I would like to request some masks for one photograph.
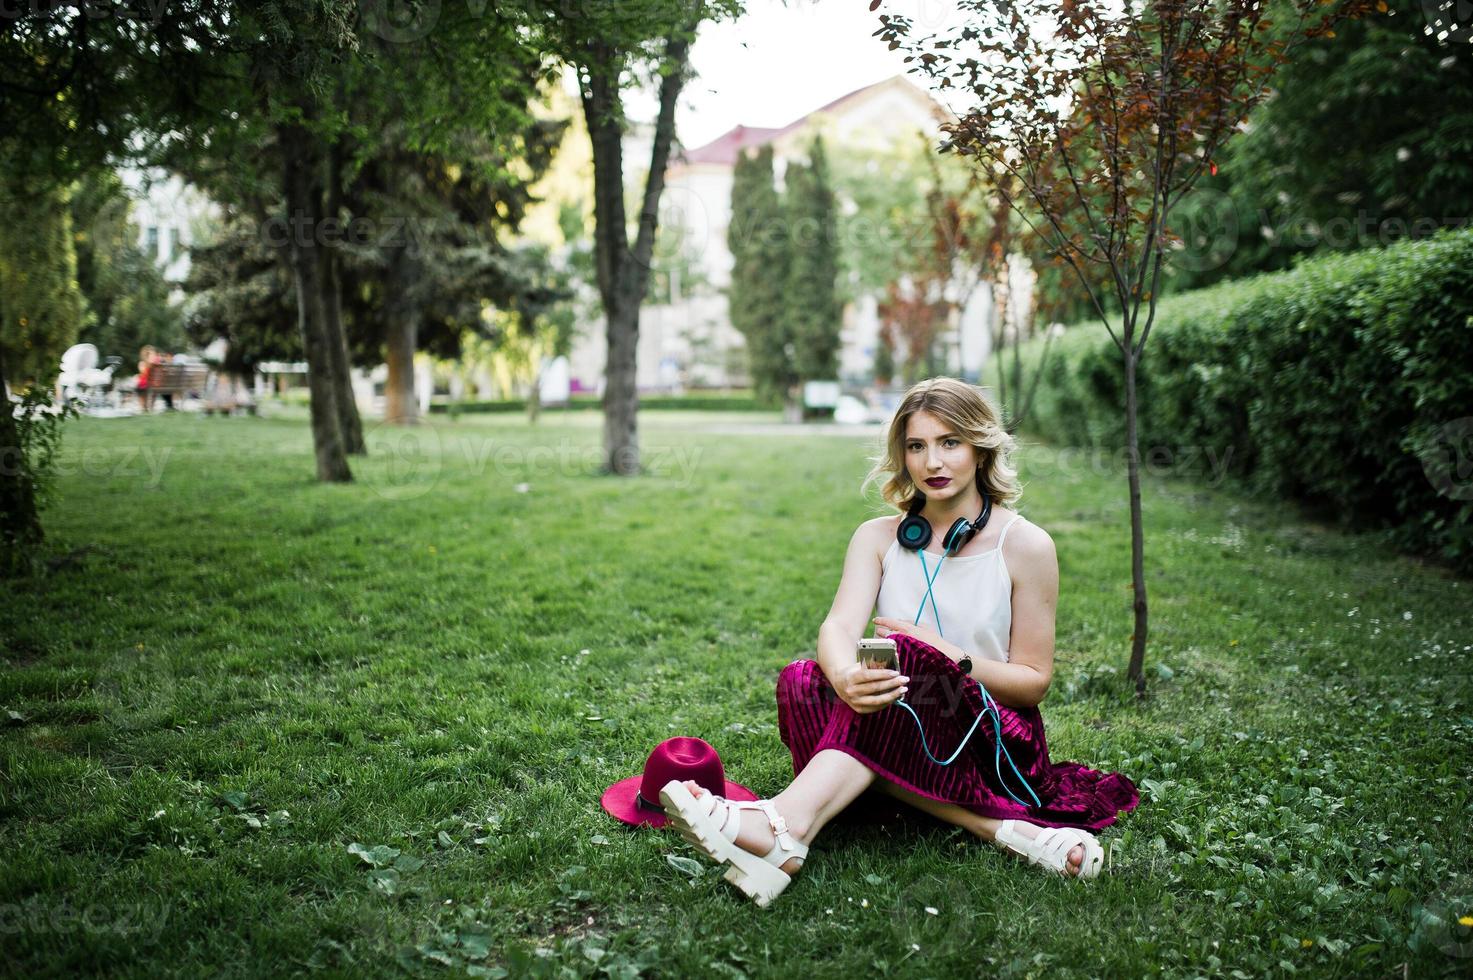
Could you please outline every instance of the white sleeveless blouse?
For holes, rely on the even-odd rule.
[[[942,558],[942,554],[925,551],[923,572],[921,553],[902,548],[897,540],[892,542],[882,560],[882,579],[874,615],[914,623],[924,598],[925,606],[919,625],[938,631],[947,640],[958,645],[974,658],[1008,662],[1011,624],[1011,579],[1001,552],[1007,532],[1021,515],[1016,515],[1004,528],[996,547],[988,552]],[[933,576],[931,592],[939,606],[940,629],[937,625],[937,612],[927,595],[926,574]]]

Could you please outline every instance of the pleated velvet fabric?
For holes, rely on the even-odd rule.
[[[1025,788],[1005,756],[998,758],[996,729],[990,712],[975,729],[964,750],[947,766],[932,761],[923,750],[921,733],[912,714],[894,703],[874,713],[858,714],[839,698],[814,659],[791,662],[780,672],[776,694],[780,737],[791,753],[796,776],[820,750],[835,749],[856,758],[880,777],[921,796],[961,806],[985,817],[1019,819],[1044,826],[1100,830],[1136,808],[1141,800],[1134,783],[1123,774],[1098,771],[1074,762],[1053,762],[1049,756],[1041,713],[1037,707],[1014,709],[994,702],[1000,722],[1002,744],[1040,803]],[[922,641],[895,633],[900,671],[911,679],[905,700],[918,714],[931,755],[949,760],[979,714],[988,709],[977,682],[963,673],[949,657]],[[869,790],[865,795],[871,806],[875,799]]]

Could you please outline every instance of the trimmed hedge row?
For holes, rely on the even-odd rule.
[[[759,404],[751,394],[738,392],[731,394],[650,395],[639,397],[640,409],[663,410],[740,411],[774,411],[778,410]],[[527,411],[528,405],[525,399],[507,399],[509,400],[469,401],[457,403],[436,402],[431,405],[431,413],[447,413],[453,408],[455,412],[475,413]],[[602,405],[600,397],[588,395],[573,395],[566,406],[544,406],[546,411],[577,410],[601,410]]]
[[[1473,308],[1473,232],[1462,229],[1374,250],[1328,256],[1304,262],[1291,271],[1262,275],[1163,299],[1138,368],[1140,448],[1144,460],[1165,449],[1179,459],[1213,450],[1234,484],[1258,494],[1292,498],[1330,514],[1344,527],[1393,530],[1387,537],[1410,551],[1435,554],[1461,572],[1473,571]],[[1123,367],[1120,351],[1098,323],[1081,324],[1056,342],[1028,428],[1057,443],[1118,451],[1125,444]],[[1034,343],[1030,358],[1036,363],[1041,347]]]

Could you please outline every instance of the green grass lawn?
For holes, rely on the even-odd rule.
[[[1125,475],[1031,445],[1021,456],[1025,514],[1053,534],[1061,567],[1055,682],[1043,705],[1053,757],[1126,773],[1143,790],[1142,807],[1102,833],[1112,868],[1095,882],[1059,881],[928,817],[908,827],[836,822],[818,841],[803,873],[769,910],[758,910],[671,830],[626,829],[598,806],[605,785],[639,772],[651,747],[671,734],[699,735],[717,746],[732,778],[770,796],[793,776],[776,728],[774,681],[784,664],[812,653],[853,527],[879,511],[857,493],[872,445],[860,438],[711,431],[771,418],[645,412],[640,432],[650,476],[626,480],[594,475],[602,419],[595,413],[549,414],[533,429],[519,416],[442,417],[392,450],[380,430],[353,486],[316,485],[307,426],[298,418],[80,420],[68,430],[47,529],[52,553],[74,559],[2,594],[0,632],[0,968],[11,976],[94,972],[133,977],[328,975],[903,976],[1467,976],[1473,959],[1473,850],[1468,821],[1472,733],[1469,583],[1376,546],[1301,522],[1288,505],[1246,501],[1167,473],[1145,482],[1151,697],[1137,703],[1123,674],[1132,630]]]

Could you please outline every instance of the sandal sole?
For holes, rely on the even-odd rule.
[[[668,786],[661,791],[660,798],[670,822],[683,837],[714,862],[728,865],[723,877],[764,908],[785,889],[792,879],[787,874],[764,859],[727,840],[717,832],[718,841],[686,818],[683,808],[692,807],[691,812],[704,816],[703,812],[693,809],[700,804],[688,790],[679,785],[673,791]]]

